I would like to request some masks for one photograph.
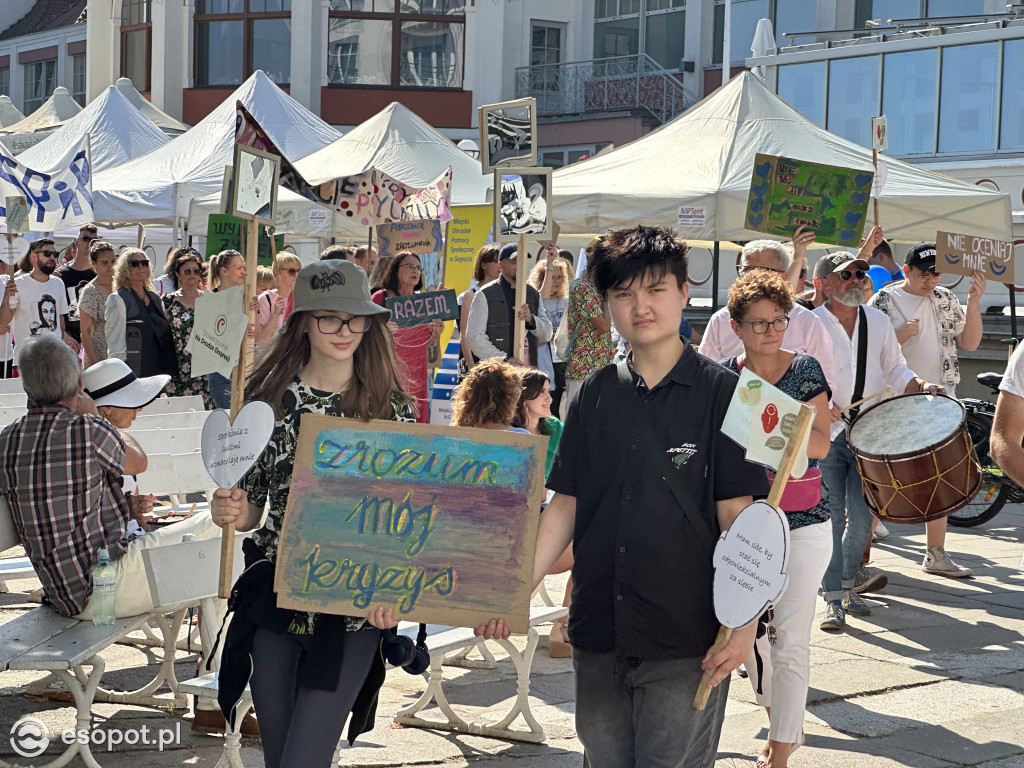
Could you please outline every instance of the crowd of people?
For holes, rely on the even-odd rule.
[[[824,595],[820,629],[832,632],[876,608],[862,596],[885,587],[884,575],[866,568],[874,523],[844,426],[858,411],[899,393],[956,394],[958,349],[973,350],[980,344],[983,274],[973,275],[965,308],[938,280],[932,243],[911,248],[897,280],[890,246],[876,227],[858,252],[820,256],[806,291],[809,231],[798,230],[790,246],[762,239],[745,244],[726,306],[711,317],[702,335],[686,324],[688,248],[671,230],[641,226],[607,232],[589,242],[579,278],[570,252],[543,247],[532,272],[519,275],[517,245],[486,246],[478,252],[471,286],[460,296],[461,372],[452,407],[452,426],[515,432],[544,438],[546,500],[539,519],[533,586],[550,574],[571,572],[563,600],[570,614],[551,628],[550,655],[574,660],[577,729],[591,767],[713,765],[732,672],[742,664],[770,725],[758,767],[783,768],[802,742],[817,594]],[[172,531],[213,537],[224,525],[255,532],[244,543],[246,570],[234,587],[235,613],[223,643],[219,700],[234,703],[250,685],[267,766],[328,766],[350,713],[349,740],[372,728],[377,692],[385,679],[382,649],[398,623],[391,607],[360,616],[313,614],[277,608],[272,587],[275,561],[291,484],[300,417],[305,413],[407,422],[429,422],[427,348],[441,336],[441,321],[400,329],[391,320],[386,300],[424,290],[423,264],[412,251],[381,258],[373,248],[331,247],[307,267],[292,254],[279,254],[253,302],[256,358],[245,384],[245,400],[264,400],[274,407],[275,426],[268,446],[235,489],[217,489],[209,509]],[[236,250],[219,253],[207,264],[194,248],[175,248],[157,281],[145,250],[115,248],[86,225],[62,268],[52,239],[34,241],[16,277],[0,278],[0,331],[14,332],[5,372],[20,372],[31,406],[26,416],[0,432],[0,487],[48,599],[63,616],[89,617],[92,568],[102,547],[109,551],[118,571],[118,616],[148,610],[138,550],[163,543],[164,533],[146,531],[153,498],[129,492],[147,457],[126,431],[141,408],[160,394],[200,395],[207,407],[227,407],[231,380],[217,374],[192,378],[188,345],[198,296],[245,283],[246,261]],[[753,499],[765,497],[774,479],[720,429],[744,368],[814,409],[807,473],[789,483],[780,503],[790,528],[789,588],[770,610],[712,650],[718,627],[712,597],[714,543]],[[1003,390],[993,448],[1010,472],[1024,475],[1024,354],[1017,352]],[[945,551],[945,520],[929,522],[922,571],[952,579],[972,576]],[[690,704],[704,672],[711,674],[712,693],[704,711]],[[499,616],[476,629],[484,637],[508,637],[508,626]],[[876,262],[895,278],[875,292],[867,271]],[[522,349],[513,344],[519,322],[527,329]],[[517,280],[526,279],[524,303],[516,305]]]

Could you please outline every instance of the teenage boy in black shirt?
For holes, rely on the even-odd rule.
[[[734,632],[730,643],[714,657],[709,651],[718,630],[712,599],[712,555],[717,538],[754,496],[768,493],[765,471],[744,461],[744,450],[719,432],[738,377],[695,352],[677,333],[688,296],[686,246],[665,228],[637,227],[608,232],[594,249],[588,269],[597,291],[606,299],[615,327],[632,348],[629,358],[590,375],[571,406],[547,486],[556,493],[540,521],[534,572],[536,585],[571,541],[574,549],[573,590],[569,626],[576,680],[576,725],[591,768],[665,767],[694,768],[713,765],[725,710],[729,676],[753,648],[756,624]],[[691,706],[703,669],[714,669],[714,689],[704,712]],[[505,623],[498,618],[476,630],[485,637],[507,635]]]

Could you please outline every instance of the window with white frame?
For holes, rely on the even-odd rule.
[[[24,84],[23,111],[27,116],[38,109],[52,94],[56,87],[57,59],[49,59],[24,65]]]
[[[77,54],[72,57],[72,96],[79,105],[84,107],[86,102],[86,54]]]

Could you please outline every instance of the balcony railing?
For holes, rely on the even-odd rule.
[[[649,114],[660,124],[667,122],[697,102],[697,97],[685,88],[680,81],[646,54],[516,68],[516,98],[535,97],[539,117],[546,117],[640,110]]]

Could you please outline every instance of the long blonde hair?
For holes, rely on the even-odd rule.
[[[236,257],[245,259],[239,251],[229,249],[221,252],[213,256],[210,261],[208,269],[208,277],[207,281],[209,289],[217,288],[221,282],[221,274],[226,267]]]
[[[129,261],[133,258],[143,258],[149,261],[148,255],[139,248],[128,248],[122,249],[115,262],[113,287],[114,291],[126,288],[130,289],[130,269]],[[152,262],[150,264],[145,285],[147,291],[155,291],[152,274]]]

